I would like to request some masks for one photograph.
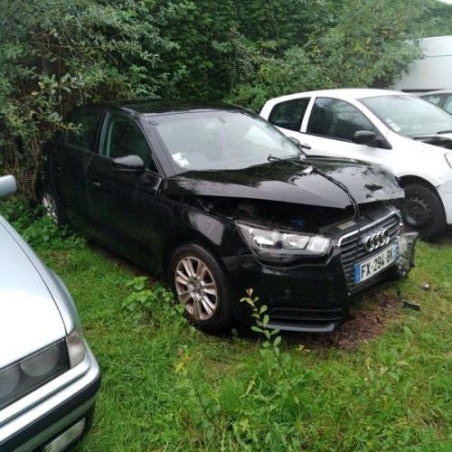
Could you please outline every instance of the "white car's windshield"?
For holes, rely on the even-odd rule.
[[[452,116],[443,111],[434,105],[422,99],[404,95],[389,95],[359,99],[365,105],[391,129],[403,135],[410,136],[416,136],[429,135],[441,133],[452,133]]]
[[[194,170],[240,169],[265,163],[270,155],[279,158],[295,158],[300,157],[300,151],[298,147],[276,129],[265,121],[241,111],[198,111],[155,116],[150,117],[150,121],[157,131],[171,157],[177,173]]]

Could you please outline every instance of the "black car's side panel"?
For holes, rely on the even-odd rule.
[[[155,267],[159,240],[166,227],[165,210],[158,202],[158,192],[161,181],[160,175],[147,171],[139,174],[114,167],[112,159],[96,154],[90,161],[87,170],[88,185],[87,190],[89,216],[90,220],[89,233],[122,254],[143,265]]]

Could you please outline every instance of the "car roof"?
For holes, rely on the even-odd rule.
[[[86,105],[80,108],[101,108],[118,109],[124,111],[148,115],[167,113],[177,113],[193,111],[222,110],[246,110],[238,106],[219,102],[217,102],[194,100],[173,100],[151,99],[146,99],[142,100],[127,100],[106,102]]]
[[[332,89],[301,92],[271,99],[270,101],[280,101],[296,99],[300,97],[319,96],[327,96],[345,100],[366,98],[367,97],[374,97],[390,95],[409,95],[411,94],[397,91],[381,89],[361,88],[344,88],[340,89]]]
[[[437,90],[425,92],[418,94],[418,96],[423,97],[421,96],[431,95],[448,94],[452,94],[452,90],[450,89],[446,89],[442,90]]]

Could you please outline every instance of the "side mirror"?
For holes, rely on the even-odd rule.
[[[292,136],[288,136],[289,140],[293,142],[297,147],[300,147],[301,146],[301,142],[296,138]]]
[[[357,144],[370,145],[374,145],[376,142],[376,137],[377,139],[375,132],[360,130],[361,131],[357,131],[353,134],[352,141]]]
[[[121,171],[125,171],[135,173],[141,173],[145,171],[145,166],[144,162],[140,156],[136,155],[127,155],[129,156],[120,157],[113,159],[113,166],[116,170]]]
[[[17,189],[17,185],[14,176],[10,175],[6,175],[8,176],[4,176],[0,177],[0,199],[5,198],[15,193]]]
[[[305,143],[301,143],[296,137],[291,136],[289,137],[288,137],[290,141],[292,141],[296,146],[302,150],[303,149],[312,149],[310,148],[312,147]]]

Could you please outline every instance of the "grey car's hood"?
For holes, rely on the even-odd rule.
[[[33,256],[28,257],[27,253],[32,253],[26,244],[13,232],[9,228],[0,216],[0,345],[0,368],[16,361],[38,350],[55,341],[65,337],[66,333],[65,326],[56,304],[46,284],[32,261],[37,258]]]

